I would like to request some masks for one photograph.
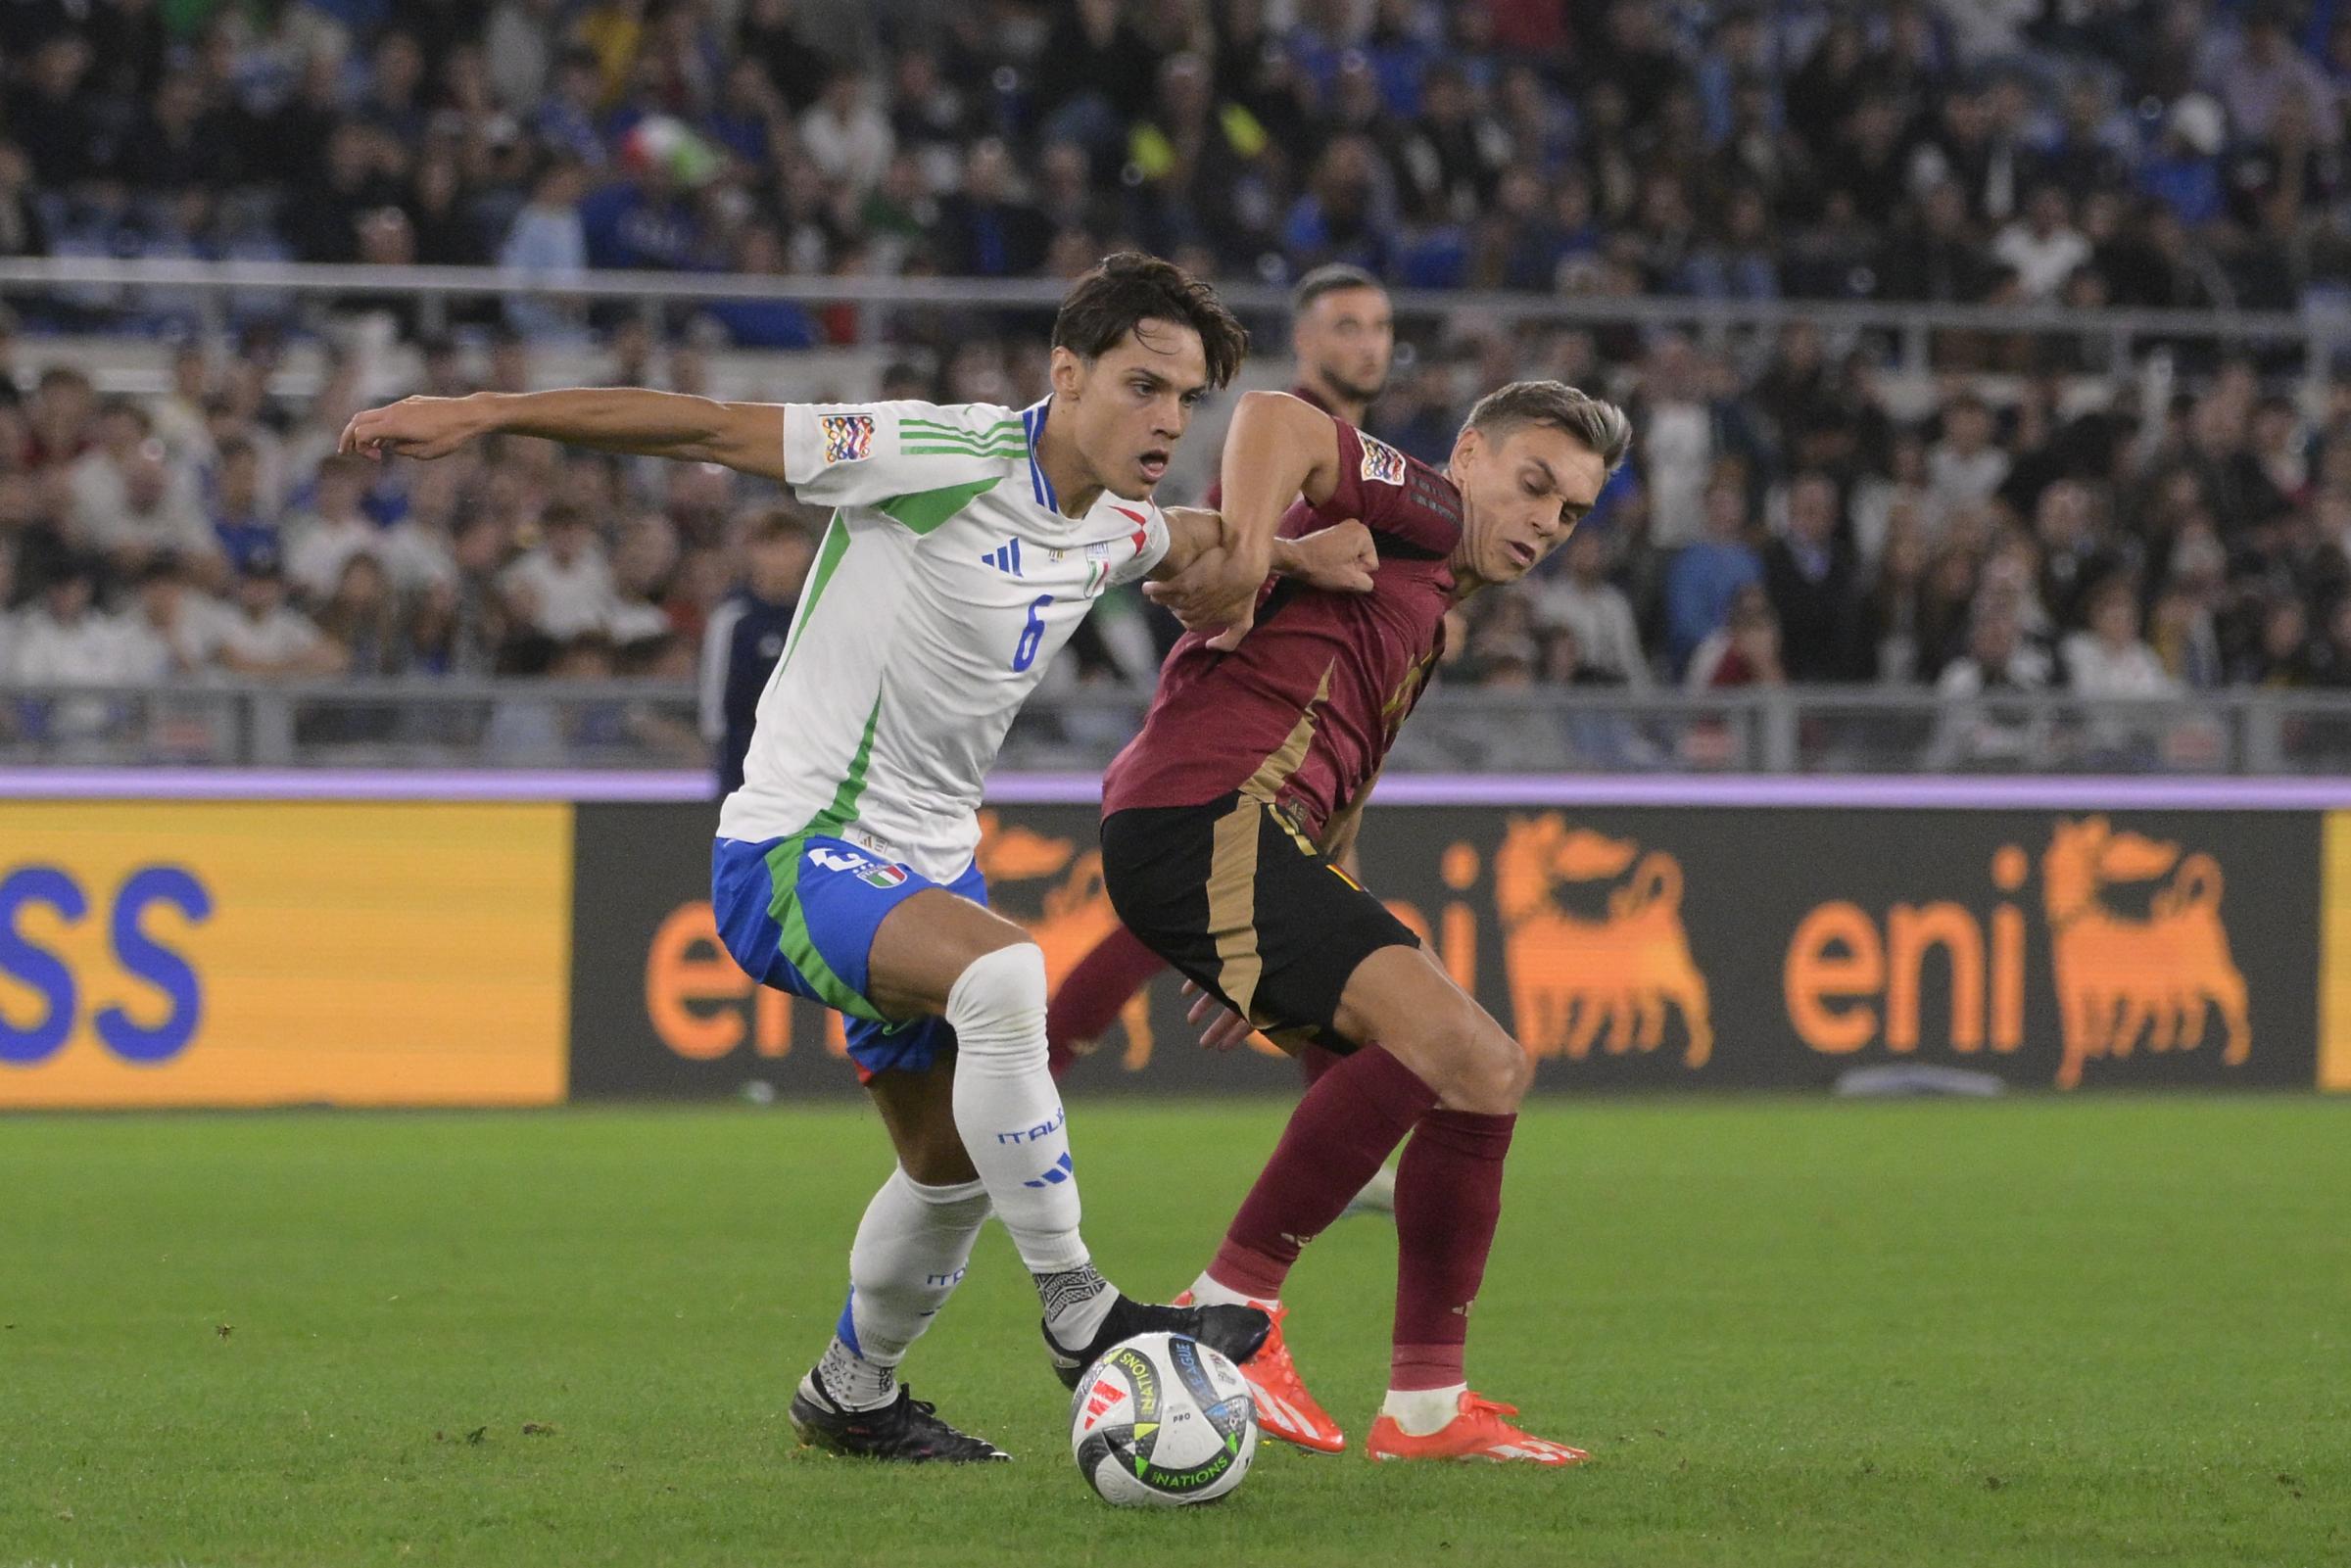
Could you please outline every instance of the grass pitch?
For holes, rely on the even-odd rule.
[[[1865,1104],[1745,1101],[1547,1104],[1521,1119],[1503,1232],[1475,1320],[1472,1378],[1597,1458],[1576,1472],[1374,1466],[1267,1446],[1237,1497],[1213,1508],[1122,1514],[1092,1500],[1069,1462],[1064,1396],[1039,1354],[1033,1298],[999,1228],[984,1235],[971,1280],[908,1365],[917,1392],[1020,1456],[994,1470],[868,1468],[796,1450],[782,1411],[838,1310],[847,1239],[888,1157],[863,1110],[641,1110],[515,1116],[286,1116],[0,1119],[0,1563],[787,1563],[1771,1564],[2344,1563],[2351,1541],[2351,1106],[2303,1099]],[[1275,1133],[1282,1107],[1077,1105],[1090,1241],[1107,1270],[1138,1292],[1173,1293],[1199,1267]],[[1380,1221],[1352,1219],[1316,1244],[1292,1281],[1292,1341],[1311,1385],[1360,1441],[1382,1387],[1394,1242]]]

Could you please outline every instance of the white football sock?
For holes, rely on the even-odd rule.
[[[857,1351],[867,1359],[885,1366],[895,1366],[963,1278],[974,1244],[990,1209],[989,1197],[980,1181],[934,1187],[914,1182],[900,1167],[878,1190],[863,1216],[850,1255],[851,1297],[848,1304]]]
[[[1405,1391],[1389,1390],[1383,1402],[1383,1413],[1394,1419],[1408,1436],[1432,1436],[1459,1416],[1459,1400],[1468,1386],[1464,1383],[1442,1389]]]
[[[1224,1305],[1260,1305],[1270,1309],[1278,1306],[1278,1302],[1254,1298],[1216,1279],[1210,1271],[1202,1271],[1190,1289],[1195,1306]]]
[[[998,1215],[1032,1275],[1066,1273],[1084,1267],[1090,1258],[1079,1234],[1080,1207],[1062,1105],[1049,1069],[1045,1029],[1047,990],[1043,954],[1034,944],[1022,943],[987,954],[967,968],[950,990],[944,1017],[957,1033],[958,1051],[951,1104],[958,1132]]]
[[[862,1218],[850,1255],[851,1289],[834,1339],[817,1370],[825,1391],[842,1408],[872,1408],[895,1397],[894,1369],[964,1276],[973,1246],[990,1207],[981,1182],[934,1187],[915,1182],[899,1167],[878,1190]]]

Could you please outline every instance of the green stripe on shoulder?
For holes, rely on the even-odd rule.
[[[1001,421],[983,426],[966,425],[910,417],[899,420],[899,430],[906,432],[921,432],[974,438],[993,438],[1004,432],[1017,432],[1023,430],[1019,420]]]
[[[971,501],[1002,482],[1002,476],[992,476],[979,481],[892,498],[881,503],[879,509],[919,536],[927,536],[968,505]]]

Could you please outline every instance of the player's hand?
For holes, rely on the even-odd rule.
[[[382,407],[364,410],[353,417],[337,446],[340,453],[361,455],[380,461],[384,456],[403,456],[427,460],[449,455],[476,436],[487,432],[478,404],[464,399],[415,396]]]
[[[1207,550],[1180,572],[1166,580],[1145,583],[1145,595],[1170,610],[1188,632],[1226,632],[1235,642],[1251,622],[1257,597],[1270,571],[1270,561],[1254,560],[1230,546]],[[1216,645],[1227,648],[1233,644],[1221,639]]]
[[[1182,994],[1196,998],[1187,1014],[1187,1021],[1201,1029],[1200,1042],[1203,1048],[1221,1052],[1229,1052],[1248,1039],[1254,1028],[1244,1018],[1227,1007],[1216,996],[1203,990],[1196,982],[1187,979],[1182,985]]]
[[[1275,570],[1318,589],[1333,592],[1361,594],[1372,592],[1378,558],[1370,531],[1359,521],[1349,520],[1294,540],[1276,542]]]

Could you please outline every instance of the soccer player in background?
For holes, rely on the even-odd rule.
[[[1292,291],[1292,344],[1298,378],[1289,395],[1359,428],[1388,381],[1394,350],[1393,312],[1385,287],[1367,270],[1335,262],[1306,273]],[[1066,975],[1052,997],[1046,1028],[1054,1072],[1060,1078],[1097,1040],[1138,990],[1166,968],[1166,962],[1122,926],[1112,930]],[[1359,1194],[1354,1207],[1378,1212],[1393,1210],[1393,1178],[1383,1166]],[[1307,1044],[1297,1057],[1309,1086],[1338,1059],[1318,1045]],[[1210,490],[1208,506],[1221,503],[1222,482]],[[1341,862],[1353,869],[1351,854]]]
[[[743,540],[746,570],[744,586],[712,612],[705,630],[699,669],[698,718],[701,736],[712,746],[719,800],[741,788],[759,698],[783,650],[814,554],[814,540],[788,508],[764,507],[746,518]]]
[[[1067,1385],[1115,1342],[1155,1329],[1187,1334],[1245,1362],[1271,1330],[1264,1311],[1230,1304],[1150,1307],[1125,1298],[1095,1269],[1080,1232],[1079,1187],[1064,1112],[1047,1067],[1043,955],[1019,927],[990,912],[974,863],[984,776],[1016,712],[1094,599],[1112,583],[1155,576],[1187,620],[1240,621],[1274,566],[1367,592],[1368,543],[1360,530],[1330,530],[1335,570],[1317,575],[1309,543],[1274,540],[1275,507],[1247,538],[1195,511],[1176,531],[1150,499],[1201,395],[1230,380],[1247,336],[1208,288],[1166,261],[1130,253],[1110,258],[1071,288],[1053,325],[1050,395],[1028,409],[901,402],[831,405],[732,403],[626,388],[413,400],[359,414],[344,436],[345,451],[434,458],[490,434],[538,436],[612,452],[715,462],[790,485],[802,501],[836,508],[781,658],[760,699],[742,787],[723,803],[713,865],[714,911],[727,948],[751,976],[846,1014],[848,1051],[892,1141],[898,1164],[865,1212],[850,1254],[850,1291],[830,1347],[800,1382],[790,1414],[802,1440],[852,1454],[903,1460],[1003,1458],[993,1445],[957,1431],[896,1381],[896,1366],[952,1292],[991,1208],[1035,1280],[1052,1365]]]
[[[1467,1389],[1465,1332],[1499,1217],[1504,1161],[1533,1069],[1526,1051],[1422,950],[1416,937],[1337,864],[1356,834],[1367,789],[1440,653],[1446,610],[1486,586],[1516,582],[1567,538],[1626,452],[1630,428],[1621,410],[1554,381],[1506,385],[1473,406],[1442,474],[1294,397],[1256,392],[1241,399],[1223,457],[1224,523],[1241,535],[1283,513],[1282,533],[1300,534],[1328,518],[1359,518],[1375,539],[1379,561],[1369,595],[1329,594],[1299,581],[1273,585],[1246,623],[1221,631],[1197,618],[1166,664],[1147,722],[1105,776],[1102,873],[1126,927],[1227,1008],[1203,1040],[1227,1050],[1257,1027],[1287,1048],[1314,1041],[1344,1057],[1308,1090],[1215,1257],[1184,1301],[1264,1306],[1277,1326],[1248,1376],[1267,1432],[1323,1452],[1344,1449],[1343,1432],[1304,1389],[1282,1335],[1280,1290],[1302,1247],[1328,1226],[1409,1132],[1395,1187],[1399,1262],[1389,1391],[1367,1444],[1373,1458],[1495,1459],[1569,1465],[1585,1455],[1510,1425],[1512,1410]]]

